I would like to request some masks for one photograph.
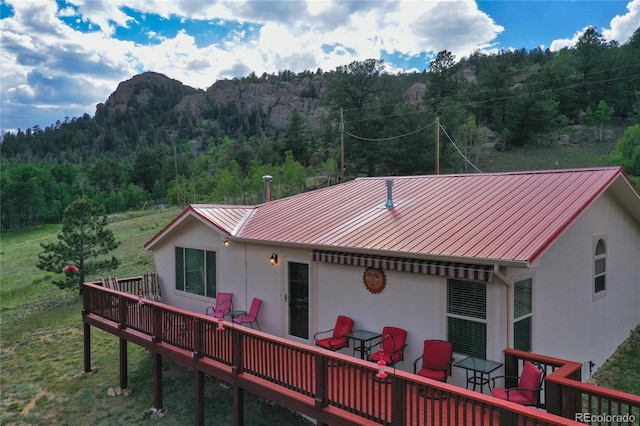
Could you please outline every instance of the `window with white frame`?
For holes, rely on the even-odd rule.
[[[447,340],[452,343],[455,352],[474,356],[486,359],[487,335],[487,314],[486,287],[485,283],[448,279],[447,284]]]
[[[198,295],[214,298],[216,297],[216,253],[212,251],[179,247],[175,247],[175,254],[176,276],[176,290],[182,291]]]
[[[532,278],[514,282],[514,292],[513,315],[514,320],[513,335],[513,344],[515,349],[526,351],[531,351],[532,343]]]
[[[601,237],[597,237],[597,241],[595,245],[594,254],[594,294],[598,294],[604,292],[606,289],[606,243],[605,239]]]

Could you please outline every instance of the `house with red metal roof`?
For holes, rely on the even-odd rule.
[[[426,338],[452,341],[456,360],[468,355],[500,361],[503,349],[508,347],[601,365],[640,321],[640,194],[619,167],[476,174],[363,178],[254,206],[191,205],[144,245],[153,252],[165,303],[202,313],[215,302],[217,292],[233,292],[233,310],[248,310],[253,298],[263,299],[258,318],[262,331],[312,345],[314,333],[332,328],[338,315],[351,316],[357,329],[380,332],[385,325],[407,329],[406,357],[396,367],[411,372],[413,360],[422,355],[422,343]],[[464,381],[464,374],[454,374],[451,382]],[[372,271],[378,280],[369,281]]]

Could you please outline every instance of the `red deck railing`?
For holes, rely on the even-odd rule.
[[[505,349],[505,374],[516,376],[524,360],[538,363],[543,366],[547,372],[543,396],[547,411],[564,417],[586,423],[607,425],[612,424],[619,424],[640,425],[640,396],[605,388],[589,383],[582,383],[581,378],[582,363],[569,361],[512,349]]]
[[[596,406],[607,406],[610,414],[613,407],[622,415],[626,409],[639,420],[640,398],[580,383],[579,364],[519,351],[505,350],[505,374],[517,373],[521,361],[526,359],[539,362],[551,370],[546,379],[546,407],[551,413],[499,400],[492,397],[448,384],[434,381],[412,374],[387,368],[387,380],[376,378],[377,366],[357,358],[294,342],[227,322],[221,331],[212,317],[149,301],[138,303],[135,279],[121,280],[132,288],[131,294],[106,289],[95,283],[86,283],[84,291],[84,323],[96,326],[198,370],[314,418],[321,424],[448,425],[574,425],[575,414],[580,412],[580,399],[585,395],[596,400]],[[592,414],[599,414],[601,410],[592,410],[593,404],[585,407]]]

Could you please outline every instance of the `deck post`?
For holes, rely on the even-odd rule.
[[[92,289],[87,290],[85,289],[83,297],[83,308],[82,312],[83,322],[83,335],[84,357],[84,372],[88,374],[91,370],[91,326],[84,321],[84,317],[90,313],[90,299],[92,295]]]
[[[582,397],[582,393],[574,389],[569,388],[565,386],[559,385],[561,396],[562,409],[561,416],[570,419],[576,419],[576,413],[583,411],[581,407]]]
[[[163,408],[163,404],[162,399],[163,399],[162,388],[162,356],[157,353],[153,353],[153,367],[154,389],[154,408],[159,409]]]
[[[391,378],[391,386],[392,391],[391,398],[391,424],[400,426],[405,424],[405,419],[404,421],[406,406],[406,383],[394,374]]]
[[[126,298],[120,295],[118,297],[119,314],[118,317],[118,328],[120,329],[124,329],[127,325],[127,310],[128,312],[127,300]]]
[[[316,378],[315,401],[315,407],[319,413],[328,405],[327,399],[328,377],[328,364],[329,366],[328,358],[319,353],[315,355],[316,360],[315,364],[316,366],[315,370]],[[319,426],[328,426],[324,423],[320,423]]]
[[[84,373],[90,373],[92,368],[91,367],[91,327],[88,323],[83,323],[83,332],[84,354]]]
[[[243,373],[243,351],[242,336],[240,332],[236,329],[232,327],[232,361],[234,368],[235,375]]]
[[[233,409],[234,415],[233,426],[244,426],[244,389],[239,386],[235,383],[233,390]]]
[[[204,407],[204,387],[205,377],[203,372],[195,368],[194,387],[195,392],[194,423],[197,426],[204,426],[205,422]]]
[[[515,413],[502,409],[499,411],[500,415],[499,425],[502,426],[513,426],[516,424],[515,419]]]
[[[119,384],[121,389],[126,389],[128,386],[128,363],[127,340],[123,338],[119,338],[119,364],[120,380]]]
[[[514,354],[505,353],[504,356],[505,357],[504,368],[505,380],[504,384],[506,388],[512,388],[517,387],[518,378],[518,359]]]
[[[562,410],[562,401],[561,390],[560,386],[556,383],[545,379],[544,383],[545,389],[545,406],[548,413],[554,414],[559,416],[563,415]]]
[[[233,386],[233,418],[234,416],[233,425],[236,426],[244,426],[244,389],[237,385],[237,376],[243,372],[243,349],[242,336],[239,330],[232,328],[232,370],[235,377],[236,375]]]
[[[162,319],[162,310],[158,307],[154,305],[152,307],[152,341],[155,343],[162,341],[162,332],[163,328]]]
[[[202,357],[202,339],[203,335],[204,325],[200,319],[193,318],[194,326],[194,331],[193,336],[194,334],[193,348],[192,355],[194,360]]]

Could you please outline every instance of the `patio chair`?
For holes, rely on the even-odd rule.
[[[158,277],[156,273],[147,273],[143,274],[142,281],[142,294],[144,298],[154,301],[160,301],[161,299],[160,288],[158,282]]]
[[[262,301],[261,299],[257,298],[253,298],[253,300],[249,312],[242,312],[237,314],[232,317],[232,321],[237,324],[245,325],[247,324],[253,328],[254,322],[260,331],[258,319],[258,315]]]
[[[211,316],[217,318],[223,318],[228,315],[230,316],[232,312],[233,305],[232,301],[233,293],[218,292],[216,299],[216,305],[207,307],[205,312],[207,316]]]
[[[115,277],[107,277],[103,278],[102,283],[103,287],[114,290],[118,291],[120,290],[117,278]]]
[[[381,360],[385,361],[387,366],[393,366],[398,362],[403,360],[404,356],[404,351],[407,345],[406,343],[407,331],[396,327],[387,326],[383,328],[381,340],[371,346],[374,347],[380,344],[380,349],[376,352],[368,356],[368,361],[377,362]]]
[[[353,319],[342,315],[338,315],[334,329],[314,333],[315,344],[326,349],[334,351],[349,346],[349,339],[343,335],[352,332],[354,323]],[[318,339],[319,335],[325,334],[331,332],[333,334],[329,337]]]
[[[504,400],[527,406],[539,407],[540,394],[542,389],[542,385],[545,375],[544,369],[538,364],[535,365],[529,361],[525,361],[519,378],[510,376],[497,376],[492,379],[491,394],[495,397]],[[518,383],[517,387],[509,388],[498,388],[494,387],[496,380],[502,378],[509,378],[518,379]]]
[[[424,341],[423,354],[413,362],[413,372],[418,375],[435,380],[446,382],[451,373],[452,364],[454,360],[453,355],[453,348],[451,343],[443,340],[428,339]],[[418,370],[418,362],[422,360],[420,370]]]

